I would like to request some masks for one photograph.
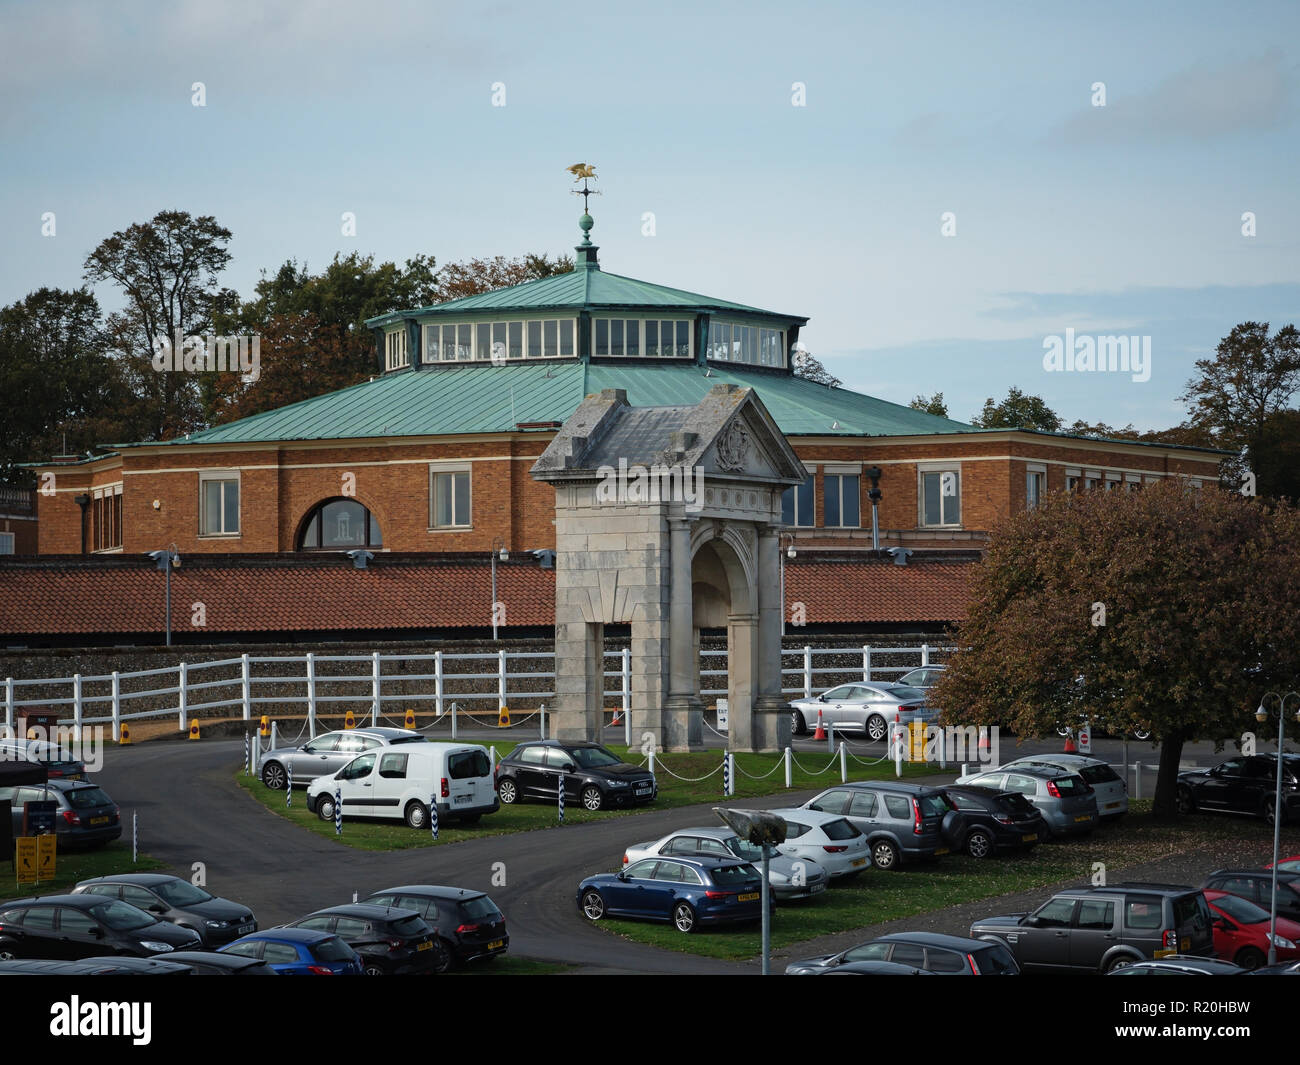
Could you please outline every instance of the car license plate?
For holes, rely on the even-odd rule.
[[[1116,809],[1120,807],[1121,803],[1117,801],[1115,802],[1107,803],[1105,807],[1107,809]]]
[[[94,817],[89,819],[89,825],[100,825],[109,823],[110,819],[108,816],[101,816],[99,817]]]
[[[504,940],[498,939],[488,943],[487,948],[489,950],[495,950],[504,947]]]
[[[1168,949],[1153,950],[1153,958],[1159,959],[1170,956],[1177,956],[1178,950]]]
[[[863,858],[853,859],[850,863],[851,867],[858,867],[862,866],[866,864],[867,859],[865,857]]]
[[[1036,842],[1038,837],[1037,838],[1037,834],[1023,834],[1022,837],[1022,842]]]
[[[242,935],[253,932],[255,927],[253,922],[248,922],[237,927],[237,932]]]
[[[760,893],[756,892],[752,892],[738,895],[738,901],[743,902],[747,902],[757,900],[760,898]]]
[[[1091,815],[1079,815],[1074,818],[1075,823],[1086,822],[1091,821]]]
[[[810,894],[816,894],[826,890],[826,884],[823,882],[818,882],[811,885],[809,889]]]
[[[420,952],[432,949],[432,941],[427,941],[422,942],[417,945],[417,952]]]
[[[650,786],[640,786],[635,789],[635,793],[638,795],[643,795],[650,794],[651,790]]]
[[[458,795],[454,797],[454,802],[458,804],[467,803],[472,800],[472,796],[468,794],[463,795]]]

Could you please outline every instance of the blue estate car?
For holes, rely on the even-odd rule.
[[[219,952],[260,959],[279,975],[361,975],[363,971],[360,957],[349,945],[333,933],[304,928],[272,928],[245,936],[221,948]]]
[[[705,857],[695,858],[644,858],[618,873],[593,875],[581,881],[576,895],[579,907],[588,920],[597,921],[608,915],[672,922],[679,931],[689,933],[702,924],[755,920],[761,918],[761,877],[753,866],[731,859]]]

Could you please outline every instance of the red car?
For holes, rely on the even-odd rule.
[[[1300,872],[1300,856],[1290,856],[1292,857],[1282,858],[1276,863],[1279,872]],[[1273,869],[1273,863],[1270,863],[1263,868],[1269,869]]]
[[[1270,914],[1251,901],[1217,890],[1205,890],[1204,895],[1212,912],[1215,953],[1221,958],[1232,961],[1246,970],[1256,969],[1267,963]],[[1276,927],[1277,962],[1300,959],[1300,923],[1278,916]]]

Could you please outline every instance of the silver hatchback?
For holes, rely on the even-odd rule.
[[[262,756],[261,779],[272,790],[285,789],[287,773],[291,769],[295,779],[304,787],[314,778],[337,772],[359,755],[380,747],[411,743],[427,743],[427,737],[418,732],[398,728],[379,727],[334,731],[320,735],[299,746],[277,748]]]
[[[1064,769],[1047,765],[1008,765],[995,770],[968,774],[957,779],[956,784],[985,786],[1024,795],[1043,815],[1053,835],[1067,835],[1092,832],[1100,820],[1096,792],[1081,776]]]
[[[1075,753],[1071,754],[1050,754],[1026,756],[1005,764],[1004,769],[1029,765],[1044,765],[1080,775],[1096,792],[1099,815],[1102,820],[1117,819],[1128,812],[1129,805],[1127,784],[1109,763],[1101,759]]]

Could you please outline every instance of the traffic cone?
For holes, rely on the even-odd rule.
[[[822,710],[819,708],[816,728],[813,739],[818,740],[825,740],[827,736],[822,719]]]
[[[193,719],[190,723],[189,730],[189,735],[188,737],[191,741],[200,739],[200,728],[197,719]]]
[[[404,720],[404,727],[409,730],[412,730],[416,728],[416,719],[414,709],[407,708]]]
[[[989,738],[987,728],[980,728],[979,733],[978,751],[983,752],[990,751],[991,747]]]
[[[1067,733],[1065,741],[1063,753],[1077,753],[1077,747],[1074,740],[1073,730]]]
[[[610,724],[615,725],[619,724],[621,720],[621,707],[614,707],[613,714]]]
[[[119,745],[131,745],[129,724],[123,722],[120,727],[119,734]]]

